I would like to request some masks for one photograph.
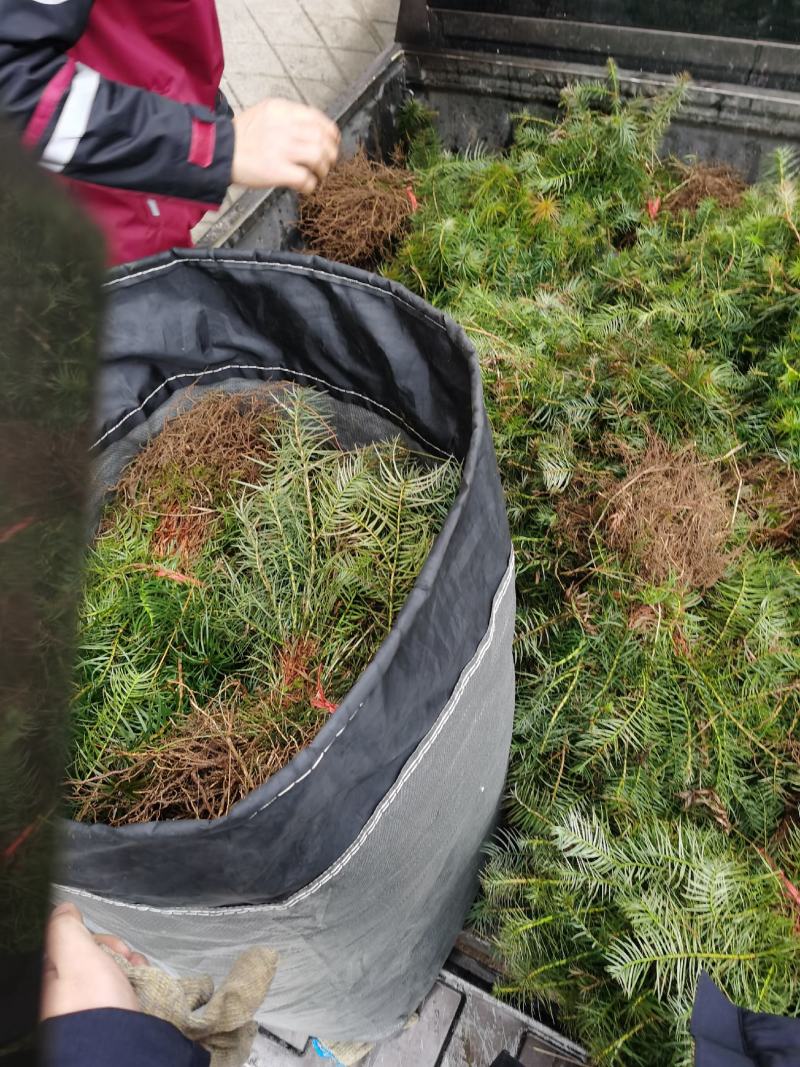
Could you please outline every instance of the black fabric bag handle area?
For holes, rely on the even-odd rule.
[[[691,1022],[691,1031],[695,1041],[696,1067],[798,1067],[800,1063],[800,1019],[749,1011],[732,1004],[704,971],[699,979]]]

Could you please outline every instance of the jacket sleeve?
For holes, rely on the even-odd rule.
[[[209,1053],[183,1036],[174,1026],[160,1019],[137,1012],[118,1009],[94,1009],[51,1018],[40,1026],[39,1042],[41,1067],[209,1067],[210,1059]]]
[[[45,167],[72,178],[114,187],[217,204],[222,202],[230,180],[234,137],[232,119],[225,109],[215,112],[201,106],[181,103],[148,91],[109,80],[66,54],[86,28],[93,0],[0,0],[0,103]]]

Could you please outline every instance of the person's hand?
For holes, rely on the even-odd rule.
[[[78,910],[73,904],[61,904],[53,911],[46,932],[41,1014],[42,1020],[75,1012],[100,1008],[119,1008],[141,1012],[141,1006],[133,989],[118,965],[99,945],[104,943],[135,965],[145,964],[144,958],[133,952],[119,939],[109,935],[93,936],[86,927]]]
[[[258,188],[287,187],[303,193],[310,193],[327,174],[338,158],[340,133],[336,124],[320,111],[292,101],[274,98],[265,100],[234,117],[235,142],[232,171],[232,183]]]

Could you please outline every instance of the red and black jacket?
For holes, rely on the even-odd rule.
[[[223,54],[214,0],[0,0],[0,104],[46,167],[75,182],[75,191],[106,231],[113,261],[131,259],[189,241],[189,230],[208,208],[221,203],[230,179],[234,135],[230,111],[219,92]]]
[[[209,1067],[210,1055],[205,1049],[187,1039],[172,1025],[160,1019],[138,1012],[109,1008],[82,1011],[46,1020],[39,1030],[40,1067]]]

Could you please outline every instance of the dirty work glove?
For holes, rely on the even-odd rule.
[[[263,1002],[276,972],[278,957],[276,952],[262,947],[251,948],[238,957],[225,980],[215,992],[212,978],[204,975],[175,978],[152,966],[135,966],[107,946],[103,946],[126,976],[138,998],[142,1011],[172,1024],[189,1040],[200,1044],[211,1052],[211,1067],[244,1067],[258,1029],[253,1017]]]

